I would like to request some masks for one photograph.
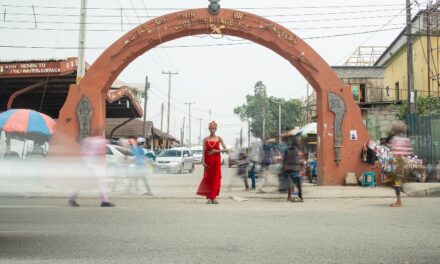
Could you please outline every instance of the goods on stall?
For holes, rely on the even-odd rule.
[[[440,160],[438,160],[438,164],[436,166],[436,180],[439,181],[440,179]]]
[[[390,181],[392,175],[396,170],[396,165],[395,158],[393,154],[390,149],[382,145],[375,145],[373,149],[375,150],[378,159],[382,167],[382,182],[386,183]],[[413,157],[403,157],[404,163],[405,163],[404,170],[404,176],[407,181],[411,181],[424,182],[426,177],[425,176],[425,167],[422,160],[415,156]]]

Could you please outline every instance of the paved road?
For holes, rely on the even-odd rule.
[[[270,199],[254,199],[240,203],[231,199],[222,199],[220,205],[206,205],[203,199],[123,199],[115,200],[118,206],[114,208],[99,208],[96,199],[82,199],[80,208],[67,207],[62,198],[33,198],[27,199],[2,197],[0,201],[0,263],[440,263],[440,198],[406,198],[404,208],[388,208],[391,198],[373,199],[311,199],[302,204]]]

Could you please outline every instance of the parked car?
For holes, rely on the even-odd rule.
[[[107,176],[112,178],[125,176],[123,174],[133,163],[134,156],[132,152],[128,149],[118,145],[106,144],[106,152],[107,172]]]
[[[144,149],[144,155],[147,159],[148,161],[153,162],[155,161],[156,157],[155,153],[154,152],[154,151],[148,149]]]
[[[229,154],[225,152],[222,152],[221,155],[221,163],[222,165],[226,164],[229,160]]]
[[[191,148],[191,154],[192,154],[194,158],[194,162],[197,163],[201,163],[203,154],[203,147],[201,146],[195,146]]]
[[[240,153],[240,149],[238,148],[231,148],[229,153],[228,156],[228,167],[231,167],[237,164],[238,158]]]
[[[180,173],[186,170],[192,173],[195,169],[194,158],[191,154],[190,150],[188,148],[180,147],[176,148],[167,149],[163,151],[158,155],[154,164],[154,169],[160,171],[158,170],[167,171],[177,171]]]

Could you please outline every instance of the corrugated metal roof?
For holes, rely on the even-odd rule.
[[[337,74],[340,79],[351,78],[373,79],[383,79],[384,77],[384,72],[385,68],[384,67],[366,66],[332,66],[333,69]]]
[[[7,60],[1,60],[0,58],[0,63],[17,63],[34,62],[51,62],[66,61],[70,59],[68,58],[74,58],[72,57],[68,57],[64,58],[46,58],[40,59],[42,58],[36,59],[25,59]]]

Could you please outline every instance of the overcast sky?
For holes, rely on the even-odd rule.
[[[202,137],[206,135],[210,108],[214,119],[219,123],[218,134],[224,137],[227,144],[233,145],[241,129],[247,134],[247,125],[241,122],[232,112],[235,107],[245,103],[245,96],[252,93],[254,84],[260,80],[267,86],[269,95],[286,98],[300,98],[306,96],[306,81],[292,65],[270,50],[242,39],[233,37],[213,38],[205,35],[183,38],[165,43],[141,56],[127,67],[118,79],[130,83],[143,83],[147,74],[151,83],[150,97],[147,116],[160,129],[160,106],[163,101],[166,105],[168,78],[162,71],[179,72],[172,79],[172,99],[170,132],[178,138],[184,115],[188,116],[188,107],[184,102],[195,102],[192,106],[192,143],[197,142],[199,134],[199,123],[198,118],[202,118]],[[281,24],[303,39],[331,65],[342,65],[351,53],[359,46],[388,46],[405,26],[405,0],[310,0],[306,1],[292,0],[220,0],[221,7],[237,9],[263,16]],[[0,60],[63,58],[77,56],[78,31],[80,0],[0,0]],[[209,0],[88,0],[88,12],[86,61],[92,64],[105,48],[134,27],[155,17],[179,10],[208,7]],[[419,6],[413,4],[413,16],[419,10]],[[421,8],[425,7],[425,1],[418,1]],[[235,44],[221,47],[215,44]]]

